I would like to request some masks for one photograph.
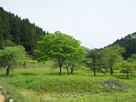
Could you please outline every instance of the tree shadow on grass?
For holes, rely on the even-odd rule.
[[[99,75],[93,76],[95,75],[90,75],[88,76],[95,77],[109,77],[111,75],[105,74],[103,75]]]
[[[7,76],[4,74],[0,74],[0,77],[16,77],[18,75],[14,74],[10,74]]]
[[[115,78],[124,79],[132,79],[136,76],[129,76],[129,78],[127,78],[127,75],[114,75]]]
[[[31,73],[27,72],[28,73],[19,73],[20,75],[29,76],[34,76],[39,75],[35,73]]]
[[[54,72],[50,73],[46,73],[43,75],[50,75],[54,76],[58,75],[59,77],[59,73],[54,73],[56,72],[52,73]],[[62,75],[63,75],[63,74],[62,73]]]
[[[48,75],[57,76],[55,75],[60,76],[59,72],[51,72],[49,73],[44,73],[44,75]],[[61,76],[67,75],[69,75],[64,72],[62,72]]]

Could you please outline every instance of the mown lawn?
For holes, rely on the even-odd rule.
[[[21,93],[23,97],[24,96],[26,102],[136,102],[136,79],[134,76],[129,79],[126,79],[126,76],[119,73],[115,73],[115,75],[111,76],[108,74],[104,74],[98,73],[97,77],[93,77],[92,73],[88,70],[76,70],[74,74],[75,75],[67,75],[64,69],[63,73],[64,72],[62,76],[58,76],[58,69],[48,68],[30,68],[28,69],[15,69],[11,72],[13,73],[7,77],[4,75],[4,71],[2,69],[0,74],[1,82],[3,81],[5,83],[16,90],[20,95]],[[103,86],[102,83],[106,81],[111,80],[121,84],[124,87],[115,87]]]

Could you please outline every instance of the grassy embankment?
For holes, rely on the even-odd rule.
[[[11,95],[10,96],[17,100],[23,100],[18,102],[70,102],[119,102],[136,102],[136,86],[135,88],[136,82],[136,78],[134,77],[129,78],[131,79],[126,79],[126,76],[123,75],[119,73],[115,73],[115,75],[111,76],[108,74],[105,75],[100,73],[95,77],[93,77],[91,72],[88,70],[84,69],[75,71],[74,75],[67,75],[65,70],[62,72],[64,72],[62,76],[58,76],[58,69],[48,68],[32,68],[28,69],[15,69],[11,72],[13,73],[7,77],[6,78],[3,74],[4,72],[5,71],[1,70],[1,77],[0,77],[3,84],[7,89]],[[103,87],[102,82],[109,80],[115,81],[123,85],[123,87],[116,87],[104,86]],[[13,93],[16,91],[17,94]]]

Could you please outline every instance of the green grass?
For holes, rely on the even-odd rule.
[[[24,97],[21,93],[17,92],[19,91],[17,90],[12,86],[6,83],[5,80],[0,80],[0,86],[4,88],[4,90],[0,90],[1,92],[5,97],[6,101],[7,102],[8,102],[8,100],[12,98],[12,100],[13,98],[15,102],[18,102],[19,99],[19,102],[23,102],[27,100],[27,97]],[[7,95],[5,95],[5,94],[6,94]]]
[[[123,74],[117,73],[116,72],[114,76],[110,76],[109,74],[104,74],[98,73],[97,77],[93,77],[92,73],[88,70],[76,70],[74,74],[75,75],[67,75],[65,70],[63,70],[63,75],[61,76],[58,75],[58,69],[44,68],[32,68],[28,69],[14,69],[11,74],[7,77],[4,75],[4,71],[2,69],[1,72],[1,77],[0,75],[1,80],[4,80],[4,82],[13,87],[10,89],[14,89],[21,94],[16,96],[20,96],[24,97],[26,101],[23,102],[136,102],[136,92],[135,94],[136,89],[135,84],[136,86],[136,81],[135,77],[131,77],[130,79],[125,79],[127,78]],[[125,86],[125,88],[124,89],[116,87],[106,87],[102,85],[103,82],[108,80],[112,80],[117,82]]]

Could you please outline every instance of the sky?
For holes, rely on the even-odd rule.
[[[80,40],[82,45],[89,48],[100,48],[106,46],[123,37],[129,34],[136,32],[136,0],[0,0],[0,6],[4,8],[5,10],[13,13],[18,15],[19,17],[23,18],[27,18],[29,19],[31,23],[35,23],[38,26],[42,28],[46,31],[53,33],[56,31],[61,31],[61,32],[66,34],[71,35],[77,39],[78,40]]]

